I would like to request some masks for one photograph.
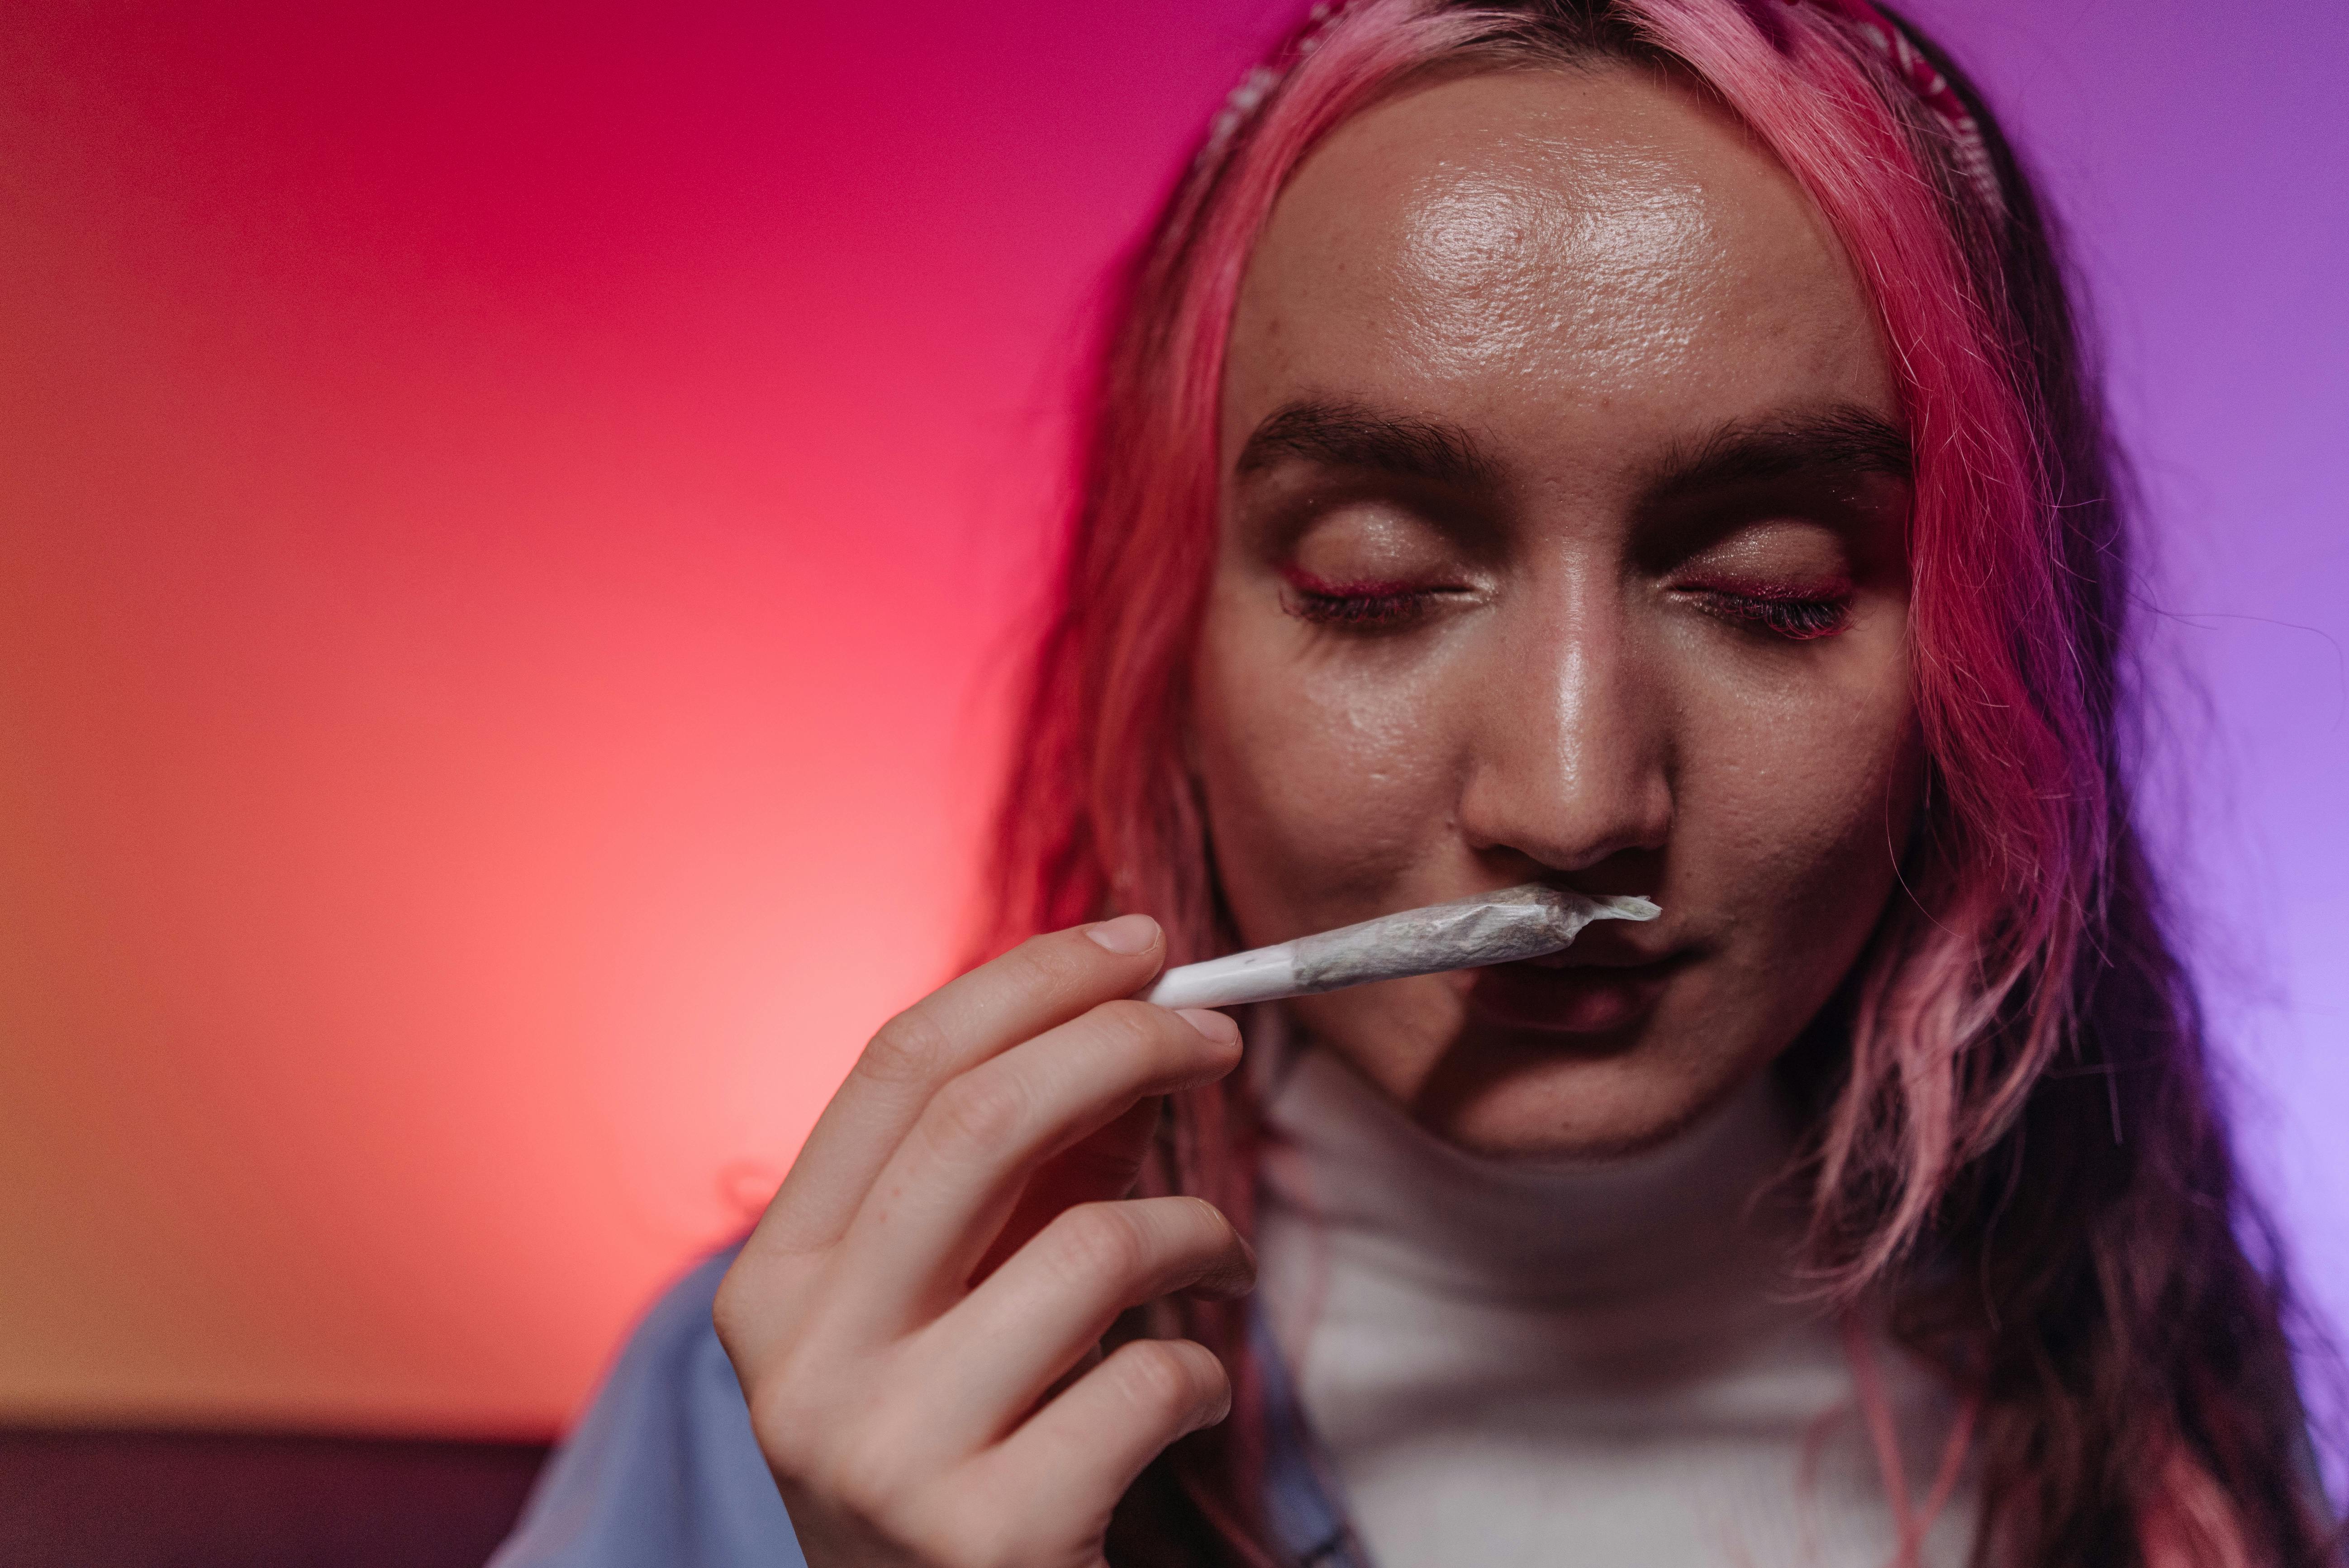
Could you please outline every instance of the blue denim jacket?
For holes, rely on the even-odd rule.
[[[738,1249],[729,1248],[693,1269],[652,1308],[632,1336],[583,1420],[552,1457],[514,1532],[488,1568],[805,1568],[787,1515],[752,1434],[743,1394],[710,1323],[717,1286]],[[1268,1521],[1295,1568],[1363,1568],[1341,1511],[1334,1505],[1277,1355],[1258,1319],[1255,1347],[1267,1381]]]

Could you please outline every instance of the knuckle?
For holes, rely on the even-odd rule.
[[[1059,934],[1044,934],[1028,938],[1000,956],[997,962],[1012,984],[1023,989],[1054,989],[1065,982],[1066,944],[1057,939]]]
[[[1126,1281],[1142,1272],[1147,1264],[1145,1241],[1134,1220],[1119,1204],[1096,1202],[1080,1205],[1065,1212],[1053,1222],[1053,1254],[1058,1269],[1064,1277],[1079,1285],[1097,1285]]]
[[[917,1005],[892,1017],[878,1030],[859,1057],[854,1069],[861,1076],[877,1082],[899,1086],[926,1082],[943,1071],[951,1058],[952,1043],[946,1030],[931,1014]]]
[[[737,1258],[721,1279],[712,1303],[710,1319],[719,1343],[743,1376],[750,1377],[789,1340],[793,1298],[806,1278],[793,1259],[792,1266],[777,1267],[775,1259],[757,1257],[747,1252]]]
[[[1222,1380],[1221,1367],[1217,1365],[1211,1375],[1205,1364],[1214,1359],[1205,1348],[1185,1341],[1142,1340],[1128,1346],[1129,1366],[1126,1377],[1130,1397],[1154,1419],[1170,1420],[1184,1417],[1212,1396],[1214,1383]]]
[[[824,1449],[813,1437],[823,1427],[823,1411],[803,1387],[786,1377],[765,1377],[745,1386],[745,1394],[751,1427],[767,1462],[778,1474],[797,1479],[809,1477],[821,1464]]]
[[[1017,994],[1054,1010],[1077,998],[1087,979],[1078,953],[1068,940],[1068,932],[1032,936],[1001,955],[989,965],[990,979]],[[1077,945],[1097,954],[1101,951],[1088,941],[1081,941]]]
[[[1164,1008],[1134,999],[1119,999],[1097,1005],[1088,1015],[1090,1026],[1113,1047],[1136,1055],[1159,1056],[1180,1039],[1172,1030],[1195,1034],[1189,1026]]]
[[[747,1330],[758,1315],[752,1304],[746,1299],[751,1288],[742,1282],[738,1269],[730,1269],[719,1284],[712,1306],[712,1323],[720,1343],[732,1355],[747,1337]]]
[[[865,1364],[852,1365],[834,1344],[812,1334],[778,1346],[756,1369],[738,1368],[751,1429],[772,1470],[828,1494],[828,1479],[838,1456],[868,1448],[878,1407],[869,1395],[877,1369]]]
[[[1028,1119],[1028,1099],[1015,1076],[1008,1073],[978,1071],[959,1076],[939,1090],[922,1119],[933,1146],[957,1155],[998,1151],[1018,1136]]]

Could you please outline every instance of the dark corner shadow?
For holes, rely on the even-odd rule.
[[[278,1434],[0,1429],[0,1562],[11,1568],[479,1568],[510,1528],[548,1450],[543,1442],[441,1440]]]

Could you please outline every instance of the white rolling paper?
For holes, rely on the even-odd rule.
[[[1527,884],[1392,914],[1275,945],[1172,969],[1163,975],[1145,999],[1172,1007],[1217,1007],[1315,994],[1375,981],[1494,965],[1544,955],[1568,947],[1588,923],[1598,919],[1652,920],[1661,912],[1652,902],[1635,896],[1590,897],[1536,884]]]

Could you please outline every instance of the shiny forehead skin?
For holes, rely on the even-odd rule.
[[[1643,414],[1696,426],[1761,417],[1783,404],[1831,398],[1884,407],[1894,400],[1871,307],[1812,202],[1733,119],[1682,82],[1638,67],[1604,63],[1587,69],[1521,69],[1454,77],[1410,90],[1343,125],[1307,160],[1282,196],[1251,261],[1236,316],[1223,432],[1226,463],[1258,418],[1302,386],[1330,394],[1362,386],[1487,426]]]

